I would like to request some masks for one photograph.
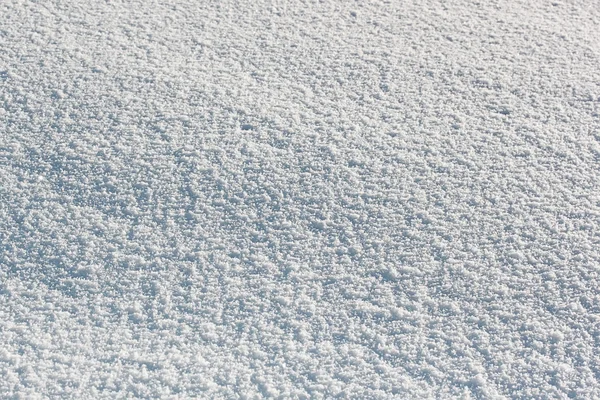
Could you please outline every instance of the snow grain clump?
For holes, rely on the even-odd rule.
[[[76,1],[35,3],[8,0],[0,5],[0,352],[0,397],[147,398],[600,398],[598,334],[600,307],[600,173],[600,38],[597,27],[600,9],[591,2],[550,3],[501,0],[493,4],[428,0],[412,3],[331,1],[297,3],[168,0],[123,2]]]

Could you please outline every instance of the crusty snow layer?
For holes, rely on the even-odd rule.
[[[196,1],[4,0],[0,2],[0,398],[347,398],[358,399],[483,398],[599,398],[600,392],[600,4],[597,0],[425,1]]]

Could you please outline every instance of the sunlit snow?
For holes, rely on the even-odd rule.
[[[375,1],[7,0],[0,1],[0,398],[118,398],[295,399],[600,398],[600,4],[597,0]]]

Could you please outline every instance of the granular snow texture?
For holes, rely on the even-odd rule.
[[[451,398],[600,398],[600,4],[599,0],[379,1],[5,0],[0,2],[0,398],[23,398],[396,399]]]

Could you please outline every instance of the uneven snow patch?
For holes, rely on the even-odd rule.
[[[312,1],[287,3],[169,0],[146,2],[50,1],[42,3],[13,0],[0,3],[0,398],[152,398],[600,398],[600,118],[600,8],[596,2],[497,1],[493,2],[388,2]]]

